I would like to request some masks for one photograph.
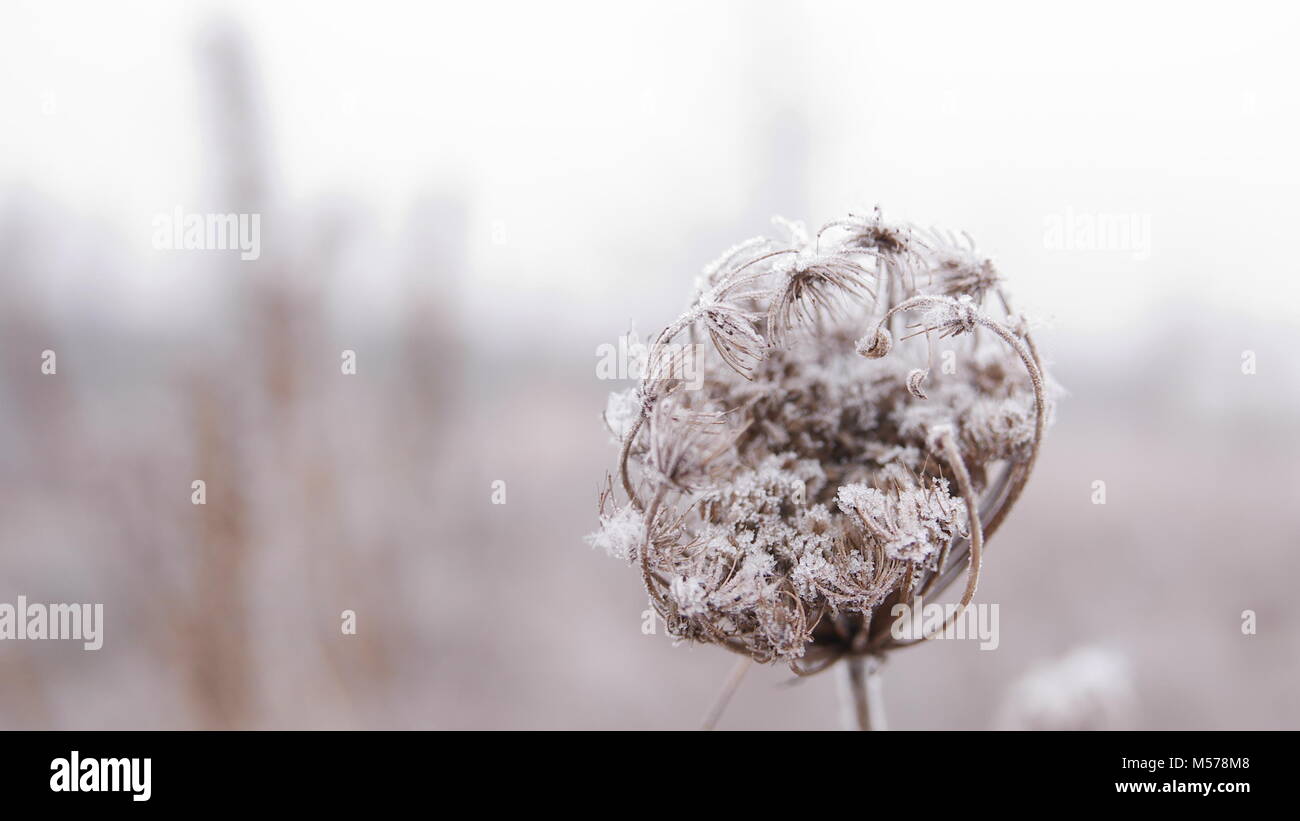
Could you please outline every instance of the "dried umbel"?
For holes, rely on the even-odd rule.
[[[716,644],[763,662],[782,660],[800,675],[816,672],[845,657],[860,659],[925,639],[893,637],[888,612],[893,603],[938,595],[964,576],[962,607],[974,597],[987,541],[1003,522],[1031,474],[1051,413],[1047,378],[1023,318],[1012,312],[997,271],[966,238],[886,222],[878,212],[831,223],[809,238],[799,225],[786,224],[788,239],[755,238],[730,250],[705,270],[689,309],[655,338],[644,378],[636,388],[612,396],[605,420],[622,446],[616,471],[600,500],[601,528],[588,541],[639,568],[652,604],[673,636]],[[695,342],[708,353],[698,361],[680,357]],[[686,364],[703,368],[702,381],[682,372]]]

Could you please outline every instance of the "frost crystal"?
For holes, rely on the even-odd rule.
[[[617,559],[631,561],[635,559],[642,544],[645,540],[645,529],[642,518],[630,505],[626,505],[607,517],[602,517],[600,529],[584,538],[591,547],[605,551],[610,556]]]
[[[860,484],[845,485],[838,490],[838,507],[863,531],[867,538],[877,541],[887,557],[924,564],[936,555],[940,546],[962,531],[966,512],[964,502],[949,495],[946,480],[936,480],[928,491],[917,488],[896,490],[889,495],[876,488]]]

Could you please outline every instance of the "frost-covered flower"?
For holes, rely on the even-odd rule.
[[[845,656],[881,655],[905,643],[888,631],[890,604],[920,594],[934,598],[964,576],[963,605],[976,593],[985,540],[998,528],[1029,478],[1050,414],[1050,383],[1021,316],[1011,313],[999,274],[968,238],[887,222],[879,211],[834,222],[810,236],[796,223],[784,223],[786,238],[760,238],[737,245],[704,270],[688,310],[654,339],[649,372],[636,391],[612,397],[604,417],[621,445],[615,481],[602,497],[602,527],[590,542],[638,565],[652,603],[674,637],[717,644],[762,661],[785,660],[798,673],[814,672]],[[671,362],[658,362],[654,352],[703,338],[711,340],[699,390],[677,391]],[[934,339],[945,338],[957,367],[937,367]],[[624,501],[612,503],[615,483]]]
[[[963,233],[960,239],[952,232],[930,231],[930,251],[933,261],[932,274],[936,291],[949,296],[969,295],[976,303],[981,301],[986,291],[997,286],[1000,278],[991,260],[982,257],[976,251],[974,242],[969,235]]]

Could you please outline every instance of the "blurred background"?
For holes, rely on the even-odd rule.
[[[1004,273],[1068,394],[1023,501],[990,547],[979,597],[1000,604],[1000,649],[948,641],[894,654],[883,673],[893,729],[1089,726],[1152,729],[1300,728],[1300,612],[1291,604],[1300,570],[1299,257],[1293,252],[1300,188],[1297,9],[1276,4],[1001,4],[834,2],[250,3],[5,2],[0,23],[0,601],[103,602],[104,649],[50,641],[0,642],[0,728],[694,728],[733,666],[730,654],[642,633],[639,574],[583,544],[596,525],[596,495],[617,454],[600,420],[607,393],[631,385],[596,378],[597,349],[632,328],[649,334],[677,316],[701,267],[734,242],[772,230],[773,214],[817,224],[880,204],[888,217],[967,230]],[[719,727],[818,730],[839,726],[833,673],[791,684],[784,667],[750,671]],[[261,214],[261,255],[154,247],[154,217],[185,212]],[[357,635],[341,633],[341,611],[356,611]],[[206,505],[191,504],[193,480],[206,481]],[[355,351],[356,374],[341,373],[342,352]],[[57,373],[42,373],[43,351],[57,353]]]

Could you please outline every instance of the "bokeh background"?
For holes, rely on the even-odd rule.
[[[596,379],[597,348],[632,328],[650,333],[677,315],[701,266],[736,241],[770,230],[773,214],[814,224],[879,204],[888,216],[968,230],[1008,277],[1068,395],[1025,497],[990,549],[979,595],[1000,605],[1000,649],[947,641],[894,655],[884,669],[890,726],[911,729],[1065,726],[1203,729],[1300,727],[1300,494],[1297,207],[1300,184],[1297,7],[1279,4],[870,2],[500,3],[7,2],[0,6],[0,599],[104,603],[105,647],[86,653],[77,642],[0,642],[0,728],[689,728],[697,726],[733,664],[729,653],[642,634],[639,574],[587,547],[599,488],[617,453],[599,419],[607,392],[629,385]],[[720,724],[721,728],[836,728],[839,720],[833,673],[791,685],[788,670],[751,670]],[[152,219],[174,210],[262,214],[262,258],[242,263],[235,252],[155,250]],[[1047,233],[1053,219],[1104,214],[1148,219],[1150,243],[1061,248]],[[357,612],[358,635],[340,634],[342,610]],[[193,479],[207,482],[207,505],[190,504]],[[356,351],[357,374],[341,375],[341,351]],[[57,352],[57,375],[41,374],[42,351]],[[1256,613],[1257,634],[1242,634],[1244,610]]]

